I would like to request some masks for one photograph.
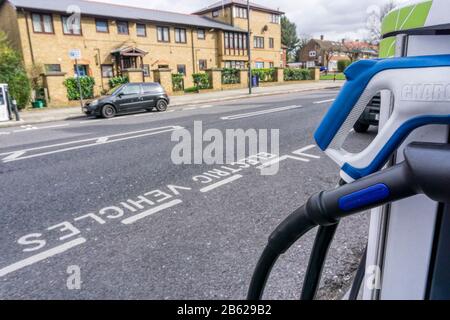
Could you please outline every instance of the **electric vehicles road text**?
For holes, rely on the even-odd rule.
[[[111,118],[119,114],[144,110],[150,111],[154,109],[161,112],[166,111],[170,102],[168,95],[159,83],[127,83],[111,90],[109,95],[91,101],[86,104],[83,111],[87,115],[107,118]]]

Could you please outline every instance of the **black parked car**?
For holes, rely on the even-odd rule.
[[[377,126],[379,125],[380,110],[381,102],[381,96],[382,95],[378,94],[372,98],[361,117],[354,126],[354,130],[359,133],[364,133],[368,131],[370,125]]]
[[[140,111],[141,110],[146,110],[150,111],[154,109],[161,112],[166,111],[170,102],[168,95],[159,83],[127,83],[111,90],[108,95],[91,101],[87,103],[84,108],[84,111],[89,117],[94,115],[98,117],[111,118],[118,114]]]

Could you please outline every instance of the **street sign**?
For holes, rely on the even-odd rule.
[[[81,50],[79,49],[73,49],[69,51],[69,56],[71,60],[80,60],[81,58]]]

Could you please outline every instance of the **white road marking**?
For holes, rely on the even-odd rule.
[[[33,131],[36,130],[49,129],[63,127],[69,126],[71,124],[59,124],[61,125],[56,125],[40,127],[34,127],[30,126],[23,129],[12,131],[15,133],[25,132],[33,130]]]
[[[166,113],[176,112],[174,111],[176,110],[170,110],[166,111]]]
[[[159,206],[146,211],[131,217],[122,220],[122,224],[129,225],[134,223],[140,220],[155,214],[166,209],[170,208],[182,203],[184,201],[177,199],[179,200],[174,200]]]
[[[192,108],[185,108],[181,110],[183,111],[188,111],[198,109],[194,107],[190,107]]]
[[[42,156],[80,149],[102,145],[117,142],[149,136],[179,130],[184,128],[178,126],[170,126],[166,127],[156,128],[151,129],[143,130],[112,135],[105,137],[87,139],[51,145],[27,149],[11,152],[0,154],[0,156],[7,155],[9,156],[16,153],[21,152],[27,153],[27,152],[47,149],[76,144],[86,142],[93,142],[88,144],[60,149],[52,151],[44,152],[27,156],[17,157],[11,160],[7,160],[6,158],[2,159],[3,163],[28,159]],[[98,139],[106,139],[108,140],[102,143],[98,143]],[[116,138],[118,139],[111,139]]]
[[[244,177],[241,175],[235,175],[231,177],[223,180],[214,184],[212,184],[206,187],[201,189],[200,192],[205,193],[206,193],[218,188],[242,178]]]
[[[260,170],[273,165],[289,159],[295,160],[303,162],[310,162],[310,160],[302,158],[292,156],[288,155],[286,155],[267,162],[262,165],[257,167],[257,169],[261,169]]]
[[[272,109],[271,109],[260,111],[235,115],[223,117],[222,116],[221,120],[233,120],[251,117],[268,114],[272,113],[285,111],[299,108],[303,108],[302,107],[301,105],[292,105],[294,106],[289,106]]]
[[[17,151],[19,152],[15,152],[11,154],[2,160],[5,161],[10,161],[14,160],[18,158],[27,152],[24,151]]]
[[[292,153],[297,155],[311,158],[316,159],[321,159],[321,157],[319,156],[308,154],[304,153],[307,151],[312,149],[316,147],[315,145],[310,145],[308,146],[307,146],[298,150],[292,152]]]
[[[68,250],[85,243],[87,239],[83,238],[79,238],[74,240],[35,255],[25,259],[17,262],[1,269],[0,270],[0,278],[10,273],[14,272],[23,268],[44,260],[51,257],[62,253]]]
[[[201,106],[200,109],[204,109],[213,107],[213,105],[203,105],[205,106]]]
[[[107,137],[101,137],[103,138],[100,138],[95,142],[99,144],[105,143],[107,142],[109,138]]]
[[[11,134],[11,132],[0,132],[0,135],[7,135]]]
[[[334,99],[327,99],[329,100],[325,100],[313,102],[313,104],[322,104],[326,103],[333,102],[336,100]]]
[[[103,121],[99,119],[95,120],[86,120],[78,122],[81,124],[86,124],[98,122]]]

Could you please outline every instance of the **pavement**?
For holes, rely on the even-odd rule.
[[[22,128],[0,128],[0,195],[2,222],[0,226],[0,299],[244,299],[255,265],[271,231],[291,212],[300,206],[314,193],[334,187],[338,180],[338,167],[315,147],[312,134],[337,94],[336,89],[329,89],[275,95],[173,108],[164,113],[152,112],[122,116],[112,119],[77,119],[53,122]],[[210,128],[226,136],[226,131],[240,129],[279,130],[279,153],[274,153],[275,139],[265,154],[248,153],[239,164],[177,164],[173,162],[181,133],[191,133],[191,143],[197,142],[194,121],[201,121],[205,134]],[[349,286],[367,240],[368,216],[358,215],[342,221],[326,264],[319,298],[338,299],[343,297]],[[314,236],[312,231],[281,258],[275,267],[265,295],[265,299],[298,299]],[[368,134],[352,133],[347,143],[351,152],[363,148],[376,134],[372,129]],[[263,175],[264,157],[278,164],[280,169],[273,175]],[[189,150],[198,150],[198,146],[190,145]]]
[[[21,121],[16,121],[0,122],[0,127],[22,126],[47,122],[80,118],[85,116],[82,112],[80,107],[65,107],[49,109],[40,109],[20,112]],[[235,89],[237,90],[216,91],[197,94],[175,95],[171,97],[171,106],[174,107],[203,104],[249,98],[248,89]],[[282,93],[293,93],[341,87],[344,81],[322,81],[318,82],[308,81],[303,83],[288,84],[273,86],[253,88],[253,97],[274,95]]]

